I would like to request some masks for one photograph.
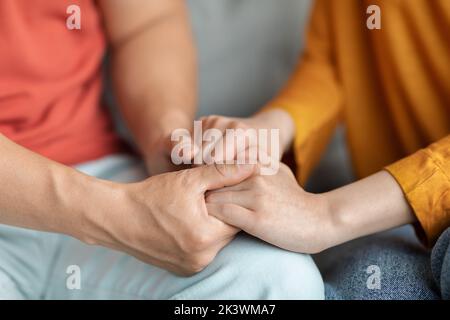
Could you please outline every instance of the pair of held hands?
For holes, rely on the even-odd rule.
[[[224,165],[214,164],[154,175],[148,179],[138,183],[122,185],[109,182],[103,182],[116,199],[109,206],[109,210],[90,219],[90,224],[96,231],[94,237],[90,236],[83,240],[89,243],[99,244],[126,252],[145,262],[153,264],[182,275],[190,275],[204,269],[214,258],[219,251],[231,241],[240,230],[244,231],[282,248],[294,251],[310,253],[322,250],[327,244],[313,240],[319,227],[324,231],[323,215],[328,215],[328,208],[323,198],[319,195],[310,194],[301,189],[289,168],[281,164],[277,175],[263,176],[259,174],[257,165]],[[263,118],[235,119],[220,117],[210,117],[203,120],[204,128],[213,127],[223,131],[227,128],[261,128],[268,125]],[[163,148],[152,158],[148,159],[150,172],[156,167],[162,172],[172,168],[169,158],[170,151]],[[289,144],[281,134],[281,143],[285,148]]]

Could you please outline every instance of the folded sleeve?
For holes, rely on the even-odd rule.
[[[307,42],[305,52],[301,57],[297,67],[288,83],[276,98],[271,101],[265,109],[279,108],[288,112],[294,121],[296,129],[296,133],[293,146],[297,168],[297,176],[301,184],[305,182],[309,174],[320,157],[334,131],[340,115],[342,105],[342,93],[335,74],[335,62],[333,58],[330,24],[330,9],[329,0],[317,0],[313,9],[307,35]]]
[[[450,226],[450,135],[422,150],[387,167],[387,171],[391,173],[400,185],[403,190],[406,197],[416,215],[420,225],[419,234],[427,245],[433,245],[441,233]]]

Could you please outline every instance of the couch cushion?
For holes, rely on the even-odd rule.
[[[287,79],[298,58],[298,54],[303,42],[303,29],[306,24],[309,13],[310,0],[191,0],[188,1],[199,53],[200,75],[200,97],[199,114],[218,114],[238,116],[244,116],[253,113],[277,93],[280,87]]]

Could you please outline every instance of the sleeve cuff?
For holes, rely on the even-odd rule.
[[[450,179],[441,168],[437,159],[433,159],[433,154],[429,149],[424,149],[385,168],[397,181],[400,185],[417,218],[420,225],[416,225],[416,230],[420,239],[428,246],[433,245],[439,236],[446,228],[450,222]]]

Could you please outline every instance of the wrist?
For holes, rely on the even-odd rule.
[[[363,214],[360,213],[355,205],[355,200],[352,196],[351,192],[344,187],[342,188],[338,188],[322,195],[326,198],[328,206],[330,226],[331,224],[330,233],[332,239],[330,246],[335,246],[371,233],[367,231],[367,224]]]
[[[150,157],[159,150],[165,150],[172,145],[170,139],[174,130],[179,129],[186,129],[191,131],[193,126],[194,116],[178,109],[169,110],[160,115],[154,117],[155,121],[146,124],[147,131],[143,138],[139,144],[143,155],[146,158]]]
[[[326,211],[326,221],[327,239],[328,239],[326,247],[324,250],[335,246],[347,241],[344,238],[346,231],[347,227],[344,212],[345,212],[342,200],[331,191],[320,195],[322,197]]]
[[[342,243],[341,237],[345,229],[335,214],[335,205],[327,194],[317,194],[307,193],[310,197],[300,197],[303,204],[299,204],[300,209],[306,202],[309,207],[309,211],[313,213],[311,224],[315,226],[311,229],[312,233],[311,238],[315,239],[313,244],[311,253],[318,253]]]
[[[60,232],[76,238],[85,243],[95,245],[106,245],[111,242],[109,229],[111,230],[110,225],[113,220],[113,211],[117,209],[124,193],[120,184],[115,183],[99,179],[85,175],[73,170],[65,183],[70,189],[65,194],[61,203],[67,214],[67,218],[62,226]],[[60,189],[65,190],[64,186]]]
[[[366,178],[326,193],[325,195],[329,204],[333,222],[336,227],[336,244],[343,243],[361,237],[402,226],[403,225],[414,222],[415,219],[411,209],[400,187],[394,178],[384,170],[373,175]]]
[[[175,130],[180,128],[185,129],[191,130],[193,127],[194,116],[187,112],[176,108],[172,109],[169,108],[165,110],[163,114],[159,115],[156,120],[153,124],[153,127],[158,135],[170,135]]]
[[[291,145],[294,138],[295,132],[295,124],[291,116],[285,111],[281,109],[268,109],[270,110],[265,110],[254,115],[253,118],[260,123],[259,127],[263,128],[272,129],[279,129],[280,151],[281,155],[289,149]]]

